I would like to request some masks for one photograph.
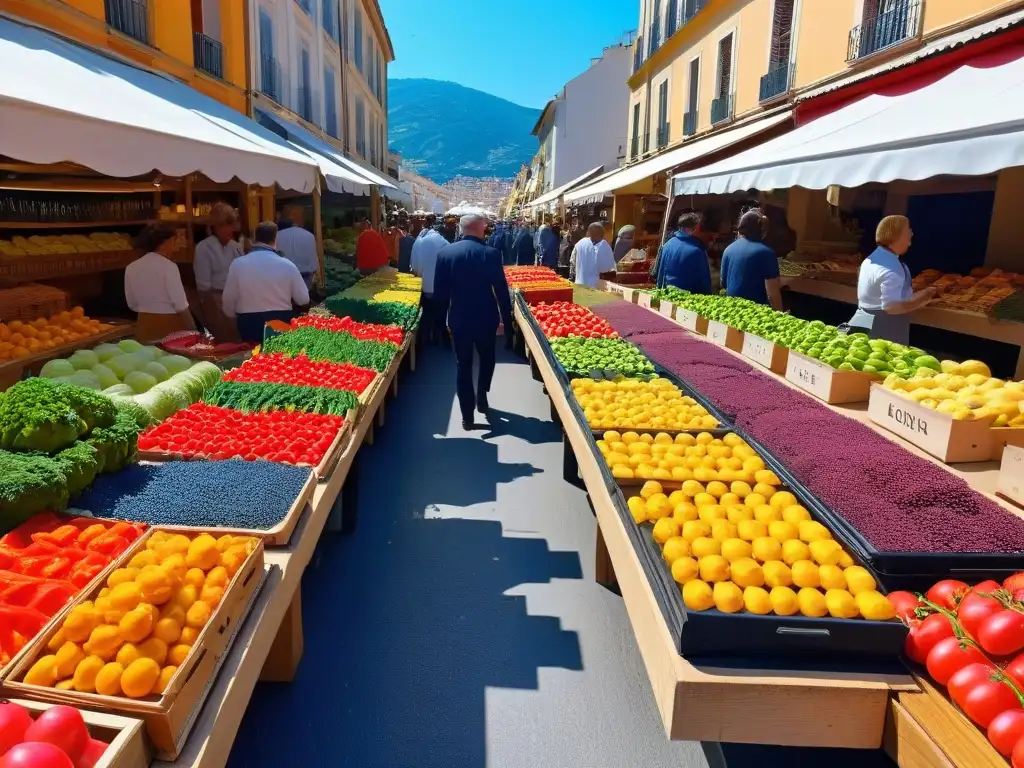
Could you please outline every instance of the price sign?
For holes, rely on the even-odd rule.
[[[786,379],[828,403],[831,393],[833,369],[812,359],[791,352],[788,359],[786,374]]]
[[[708,339],[715,344],[723,347],[727,345],[729,326],[715,321],[709,321],[707,333]]]
[[[670,319],[674,319],[676,307],[672,302],[662,300],[659,309],[660,314]]]
[[[742,351],[742,355],[767,368],[771,368],[773,360],[773,356],[776,348],[774,343],[760,337],[748,333],[744,335]]]
[[[997,481],[997,492],[1020,505],[1024,505],[1024,448],[1008,445],[1003,450],[1001,465]]]
[[[688,330],[699,333],[704,333],[699,327],[702,318],[696,312],[680,307],[676,307],[675,321]]]

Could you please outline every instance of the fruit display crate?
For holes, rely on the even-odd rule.
[[[854,370],[850,371],[839,370],[817,360],[790,350],[785,371],[785,379],[815,397],[829,404],[848,404],[868,401],[872,383],[883,381],[883,376]]]
[[[787,368],[790,350],[767,339],[745,332],[740,353],[745,358],[779,375],[785,375]]]
[[[34,662],[44,654],[51,639],[60,629],[62,623],[53,622],[33,642],[29,652],[9,668],[3,683],[4,690],[12,696],[139,718],[145,723],[147,733],[159,759],[173,760],[178,757],[237,629],[244,619],[265,579],[263,540],[257,539],[256,546],[231,579],[220,602],[200,632],[190,651],[171,679],[164,693],[136,699],[52,688],[25,683],[24,678]],[[124,567],[134,555],[144,549],[149,538],[163,528],[153,526],[117,560],[117,568]],[[62,616],[66,616],[78,605],[97,596],[100,585],[94,584],[93,590],[81,592],[66,608]],[[188,533],[198,534],[209,531],[193,527]]]
[[[90,737],[106,743],[107,747],[96,763],[92,764],[92,768],[145,768],[150,764],[151,758],[149,747],[145,739],[145,724],[139,719],[114,715],[109,713],[80,710]],[[10,702],[27,709],[34,719],[50,708],[58,705],[22,699],[11,699]]]
[[[652,311],[660,311],[661,301],[650,292],[646,290],[638,291],[636,303],[637,305]]]
[[[708,320],[705,335],[710,342],[718,346],[726,348],[738,353],[742,351],[743,347],[744,336],[743,332],[726,324],[716,321]]]
[[[692,310],[680,306],[676,306],[674,314],[674,321],[682,327],[687,330],[700,335],[708,335],[709,320]]]

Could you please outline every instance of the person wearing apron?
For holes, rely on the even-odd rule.
[[[236,209],[220,201],[212,207],[209,217],[210,236],[196,244],[193,267],[202,310],[202,322],[218,342],[238,342],[236,322],[223,313],[222,296],[230,263],[243,255],[242,245],[235,239],[239,224],[239,218]]]
[[[902,344],[909,344],[910,314],[928,303],[936,294],[936,289],[929,287],[914,293],[910,271],[901,259],[910,247],[913,234],[908,217],[895,215],[883,218],[876,230],[877,249],[860,264],[858,279],[858,307],[848,324],[850,332],[863,332],[873,339],[881,339]]]
[[[124,283],[126,302],[129,308],[137,314],[136,339],[143,343],[155,343],[171,333],[186,330],[196,330],[178,266],[170,259],[175,249],[176,229],[164,223],[154,223],[146,226],[137,237],[134,245],[145,254],[129,264],[125,271]]]

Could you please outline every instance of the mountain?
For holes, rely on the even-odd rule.
[[[537,149],[537,139],[530,134],[541,110],[524,107],[492,95],[451,82],[426,79],[388,79],[389,147],[403,155],[403,165],[439,184],[458,176],[514,178],[521,165],[530,161]]]

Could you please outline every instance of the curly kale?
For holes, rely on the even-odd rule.
[[[116,411],[110,399],[86,389],[41,378],[31,378],[17,383],[9,389],[0,403],[0,448],[53,453],[68,446],[95,427],[108,427],[114,423]]]
[[[60,510],[66,508],[69,501],[68,479],[59,462],[47,455],[29,452],[17,453],[0,450],[0,534],[12,529],[36,513],[45,510]]]
[[[88,443],[79,441],[70,447],[56,454],[53,458],[67,478],[67,485],[69,496],[74,498],[91,485],[101,468],[101,458],[96,448]]]
[[[346,390],[273,383],[245,383],[221,381],[205,394],[204,402],[213,405],[230,408],[246,413],[274,410],[295,410],[303,412],[344,416],[350,410],[358,407],[358,399],[355,394]]]
[[[96,449],[99,456],[101,473],[113,473],[138,460],[137,439],[141,429],[132,415],[126,411],[117,413],[113,426],[101,427],[93,430],[84,442]]]

